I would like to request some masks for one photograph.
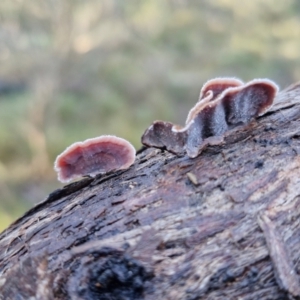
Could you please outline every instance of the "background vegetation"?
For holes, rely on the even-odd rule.
[[[73,142],[105,134],[113,134],[126,138],[139,148],[141,134],[153,120],[160,119],[183,123],[188,110],[196,101],[202,84],[209,78],[223,76],[235,76],[247,81],[257,77],[268,77],[279,83],[282,88],[300,79],[300,2],[296,0],[277,1],[273,0],[256,0],[248,1],[232,0],[198,1],[176,0],[43,0],[0,0],[0,217],[0,231],[33,204],[45,198],[49,192],[62,186],[57,180],[53,167],[54,158]]]

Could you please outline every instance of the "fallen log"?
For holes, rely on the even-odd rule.
[[[210,299],[300,299],[300,89],[300,84],[295,84],[278,94],[275,103],[269,112],[246,126],[240,126],[226,133],[223,145],[208,146],[197,158],[179,157],[166,151],[152,148],[143,148],[138,152],[135,164],[129,169],[80,180],[55,191],[17,220],[0,235],[0,299]]]

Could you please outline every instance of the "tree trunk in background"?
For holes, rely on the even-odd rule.
[[[86,178],[54,192],[44,201],[33,208],[0,235],[0,299],[70,299],[287,299],[297,299],[300,295],[300,90],[300,84],[291,87],[280,93],[275,104],[267,114],[247,126],[240,127],[227,133],[223,145],[208,147],[198,158],[177,157],[170,153],[151,148],[141,150],[133,167],[128,170],[90,179]]]

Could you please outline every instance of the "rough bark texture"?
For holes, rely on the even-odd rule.
[[[210,146],[198,158],[179,157],[164,151],[151,148],[140,151],[135,164],[129,170],[97,177],[93,179],[87,178],[56,191],[25,214],[0,235],[0,299],[219,299],[300,299],[300,85],[296,84],[279,94],[271,111],[248,126],[242,126],[226,134],[224,145]]]

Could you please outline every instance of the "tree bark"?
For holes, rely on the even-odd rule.
[[[57,190],[15,222],[0,235],[0,299],[210,299],[300,299],[300,88],[300,84],[295,84],[279,94],[273,107],[268,113],[246,126],[241,126],[226,133],[223,145],[208,147],[198,158],[178,157],[165,151],[151,148],[140,150],[135,163],[130,169],[92,178],[86,178]]]

